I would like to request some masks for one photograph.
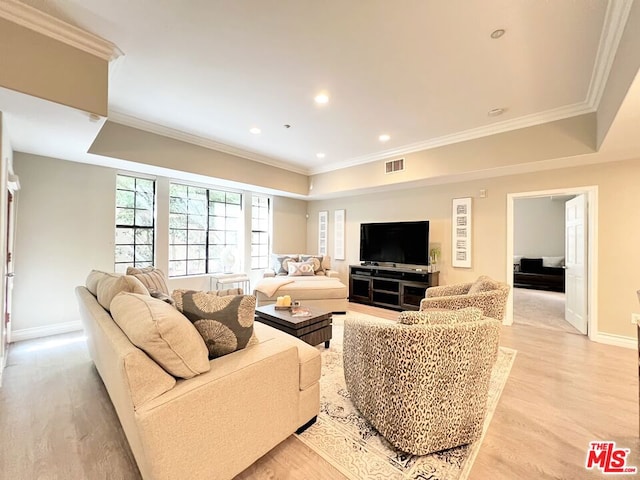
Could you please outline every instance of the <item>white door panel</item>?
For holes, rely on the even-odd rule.
[[[587,216],[585,195],[578,195],[573,199],[566,202],[565,211],[565,284],[566,299],[565,308],[565,319],[583,334],[587,334],[588,315],[587,308],[587,269],[586,228]]]

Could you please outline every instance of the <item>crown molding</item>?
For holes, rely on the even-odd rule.
[[[508,120],[477,128],[471,129],[418,142],[368,155],[357,157],[341,162],[336,162],[311,170],[309,174],[313,175],[350,167],[399,156],[484,137],[519,129],[530,127],[593,112],[595,110],[585,102],[583,102]]]
[[[0,17],[71,46],[107,61],[114,60],[124,53],[114,44],[100,37],[65,22],[32,7],[15,0],[0,0]]]
[[[628,19],[633,2],[633,0],[609,0],[606,12],[592,76],[590,82],[586,101],[594,110],[598,108],[601,99],[613,64],[614,59]]]
[[[279,161],[275,159],[253,152],[196,135],[164,126],[129,115],[121,112],[110,110],[107,120],[127,126],[188,143],[254,161],[274,167],[284,169],[296,173],[305,175],[309,174],[308,170],[293,166],[288,163]]]

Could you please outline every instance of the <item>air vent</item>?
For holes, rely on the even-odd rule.
[[[405,165],[404,158],[400,158],[402,159],[393,160],[385,162],[385,173],[387,174],[405,170]]]

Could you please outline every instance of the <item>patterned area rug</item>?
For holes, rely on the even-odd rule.
[[[345,384],[342,360],[342,342],[344,318],[351,316],[368,317],[362,314],[348,313],[342,316],[334,315],[333,339],[329,350],[319,347],[322,352],[322,366],[320,412],[316,423],[297,437],[328,461],[350,479],[385,480],[390,479],[441,480],[466,480],[494,412],[516,355],[516,351],[502,346],[492,373],[488,402],[488,412],[485,420],[482,437],[472,444],[424,456],[410,455],[395,449],[360,415],[351,402]]]

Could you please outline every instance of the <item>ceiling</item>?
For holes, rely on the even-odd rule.
[[[329,0],[321,2],[305,0],[191,0],[187,2],[172,0],[30,0],[23,2],[112,42],[124,53],[110,65],[109,119],[120,123],[201,140],[251,158],[302,173],[312,174],[563,118],[596,110],[625,19],[616,9],[623,3],[604,0],[450,0],[445,2],[433,0]],[[327,92],[330,102],[320,106],[313,101],[318,92]],[[15,148],[30,151],[29,140],[19,140]],[[501,39],[490,38],[495,29],[506,30]],[[505,109],[500,116],[488,116],[489,110]],[[382,133],[392,137],[385,144],[378,140]],[[258,136],[249,132],[252,126],[262,129]]]

